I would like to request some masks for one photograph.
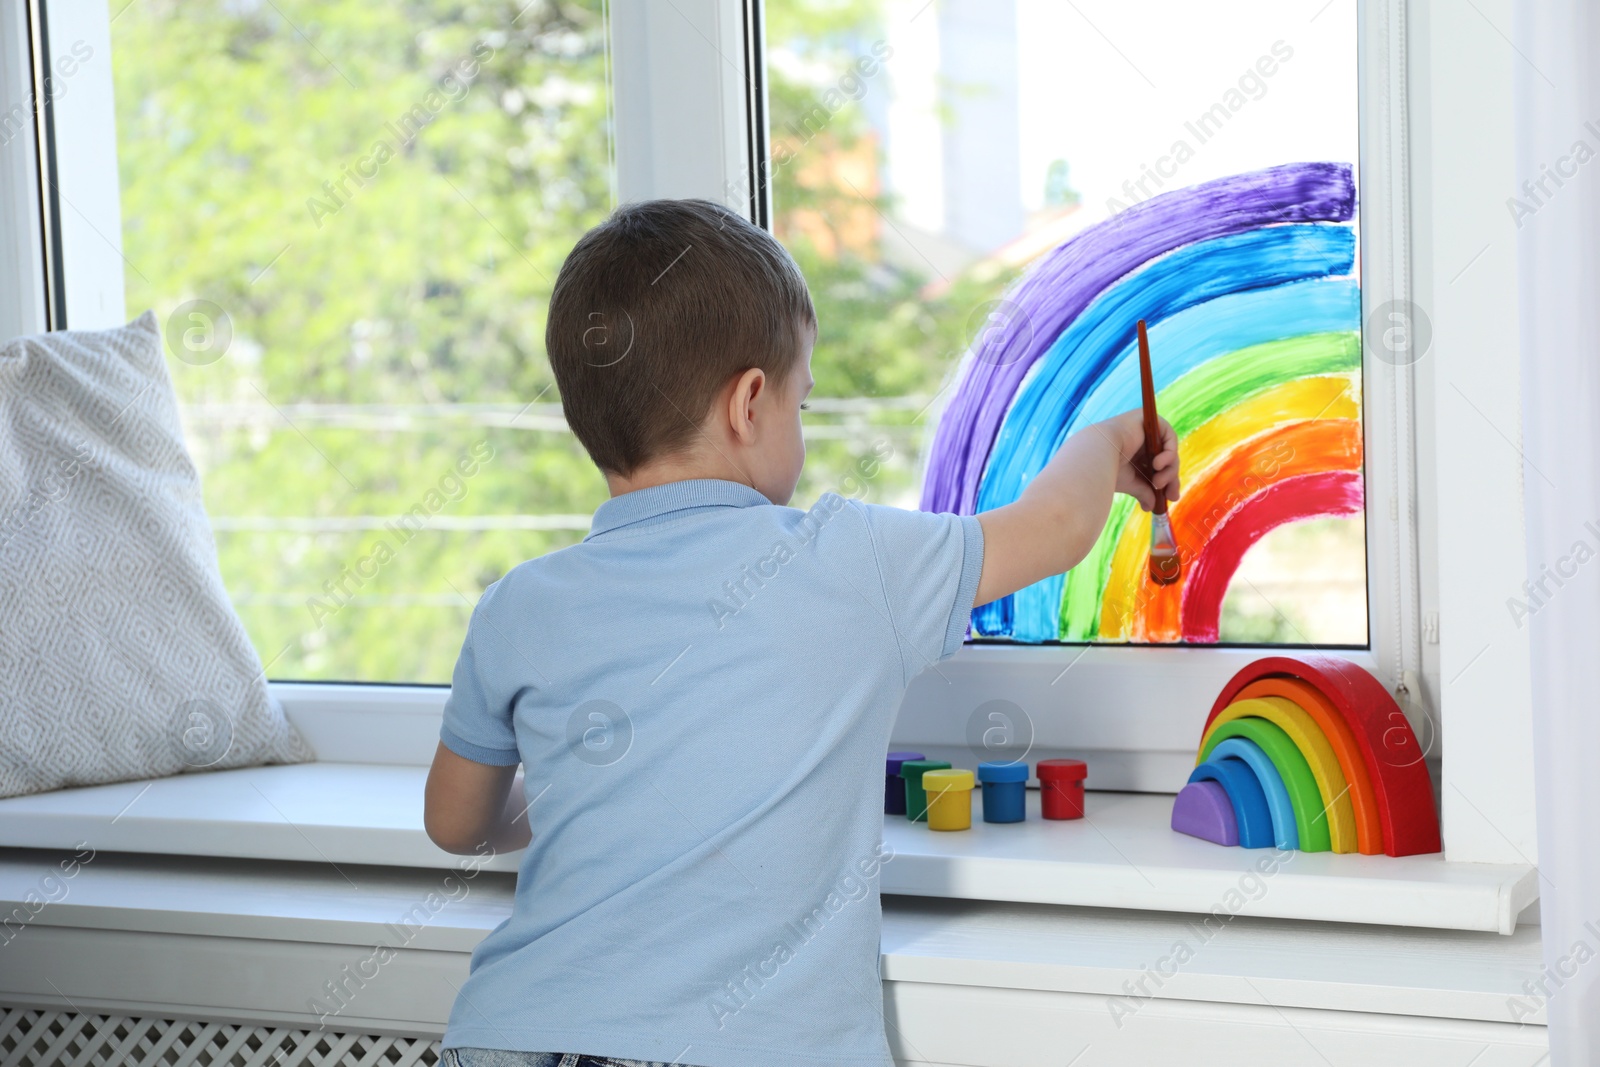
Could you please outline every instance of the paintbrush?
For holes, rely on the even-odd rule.
[[[1180,578],[1181,565],[1178,547],[1172,529],[1164,491],[1157,490],[1151,516],[1151,545],[1149,559],[1149,573],[1152,581],[1161,585],[1173,584]],[[1151,462],[1162,449],[1162,437],[1156,402],[1151,359],[1145,321],[1141,319],[1137,322],[1146,459]]]

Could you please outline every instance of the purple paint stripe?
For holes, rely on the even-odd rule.
[[[1142,265],[1187,244],[1277,223],[1350,220],[1355,212],[1355,189],[1350,165],[1331,163],[1296,163],[1229,177],[1155,196],[1085,230],[1038,261],[1006,298],[1021,314],[1009,314],[1001,328],[987,331],[935,433],[924,484],[922,509],[934,512],[973,513],[980,481],[1004,417],[1028,371],[1066,327],[1104,290]]]

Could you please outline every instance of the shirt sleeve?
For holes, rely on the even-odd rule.
[[[510,702],[493,693],[484,680],[480,659],[492,662],[496,652],[495,646],[504,642],[497,638],[492,624],[485,622],[484,616],[495,588],[491,585],[474,610],[463,645],[454,670],[451,688],[444,710],[440,738],[445,747],[465,759],[492,766],[513,766],[520,762]]]
[[[864,517],[891,624],[902,653],[908,679],[929,666],[953,655],[960,648],[968,628],[983,562],[983,528],[976,517],[913,511],[855,502]]]

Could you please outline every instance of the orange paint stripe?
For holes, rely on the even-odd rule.
[[[1243,441],[1287,424],[1321,418],[1359,418],[1355,378],[1349,375],[1319,375],[1280,383],[1225,410],[1186,433],[1179,443],[1181,469],[1187,482],[1197,482],[1208,471],[1225,460]],[[1113,569],[1107,573],[1123,585],[1108,584],[1102,592],[1102,617],[1099,635],[1103,639],[1131,639],[1137,626],[1143,640],[1140,617],[1153,592],[1142,579],[1148,549],[1149,522],[1147,513],[1133,511],[1113,550]]]
[[[1318,418],[1289,423],[1239,443],[1224,459],[1209,466],[1170,509],[1180,549],[1186,555],[1197,550],[1228,515],[1250,497],[1285,478],[1333,470],[1359,470],[1362,450],[1360,424],[1352,420]],[[1181,641],[1181,600],[1187,574],[1171,585],[1160,586],[1149,580],[1147,569],[1149,518],[1143,511],[1133,513],[1113,555],[1112,566],[1102,603],[1101,633],[1102,639],[1165,642]]]

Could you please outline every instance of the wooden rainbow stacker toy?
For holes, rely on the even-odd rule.
[[[1172,829],[1224,845],[1399,856],[1439,852],[1442,847],[1431,782],[1422,750],[1404,714],[1382,684],[1361,668],[1327,655],[1301,658],[1268,657],[1254,661],[1232,677],[1214,703],[1203,730],[1195,770],[1173,803]]]

